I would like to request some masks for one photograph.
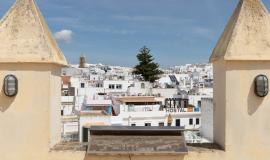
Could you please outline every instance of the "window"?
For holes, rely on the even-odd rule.
[[[103,87],[103,85],[99,83],[95,85],[97,86],[95,87],[99,88]]]
[[[85,83],[81,83],[81,88],[85,88]]]
[[[122,89],[122,85],[121,84],[117,84],[116,87],[116,89]]]
[[[115,89],[115,85],[113,84],[109,84],[109,89]]]
[[[200,123],[200,119],[198,118],[196,118],[196,125],[199,125]]]
[[[151,126],[151,123],[145,123],[145,126]]]
[[[136,126],[136,124],[134,123],[132,124],[130,125],[132,126]]]
[[[165,126],[164,125],[164,122],[160,122],[159,125],[161,127]]]
[[[135,112],[135,108],[134,105],[128,105],[128,112]]]
[[[188,100],[184,100],[184,108],[187,108],[189,103],[188,104]]]
[[[180,126],[180,119],[176,119],[175,124],[175,126]]]
[[[63,116],[64,115],[64,111],[62,109],[61,111],[61,116]]]
[[[191,117],[189,120],[189,125],[193,125],[193,119]]]
[[[198,107],[201,107],[201,101],[198,101]]]
[[[141,83],[141,88],[144,89],[145,89],[145,83]]]

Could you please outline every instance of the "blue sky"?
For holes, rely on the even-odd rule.
[[[238,0],[140,0],[37,0],[39,7],[52,31],[58,39],[59,45],[70,63],[78,63],[78,57],[82,54],[86,55],[88,63],[97,63],[128,66],[134,66],[137,62],[136,55],[141,47],[145,45],[150,48],[155,60],[163,67],[167,67],[186,63],[207,62],[212,50],[237,4]],[[15,0],[1,0],[0,5],[0,16],[2,17]],[[270,8],[270,0],[263,0],[267,7]]]

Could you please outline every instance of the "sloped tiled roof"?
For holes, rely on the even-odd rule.
[[[52,63],[60,65],[67,65],[66,59],[63,54],[59,48],[50,31],[41,13],[34,0],[17,0],[15,3],[2,19],[0,22],[0,37],[1,41],[0,46],[0,63],[19,63],[17,62],[26,63]]]
[[[270,60],[270,21],[269,12],[261,1],[262,0],[240,0],[240,1],[234,13],[226,27],[213,52],[210,58],[210,62],[212,62],[220,59],[227,60]]]

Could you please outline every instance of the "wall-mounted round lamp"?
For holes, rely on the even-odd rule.
[[[257,96],[261,97],[265,97],[268,93],[269,89],[268,78],[264,75],[258,75],[255,79],[254,83],[255,89],[254,91]]]
[[[17,95],[18,89],[18,82],[17,78],[13,75],[7,75],[4,80],[4,91],[5,95],[9,97],[13,97]]]

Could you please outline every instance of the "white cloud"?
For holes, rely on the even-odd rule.
[[[71,41],[72,40],[73,32],[70,30],[68,30],[64,29],[60,31],[55,33],[54,35],[56,40],[59,42],[63,42],[67,43]]]

